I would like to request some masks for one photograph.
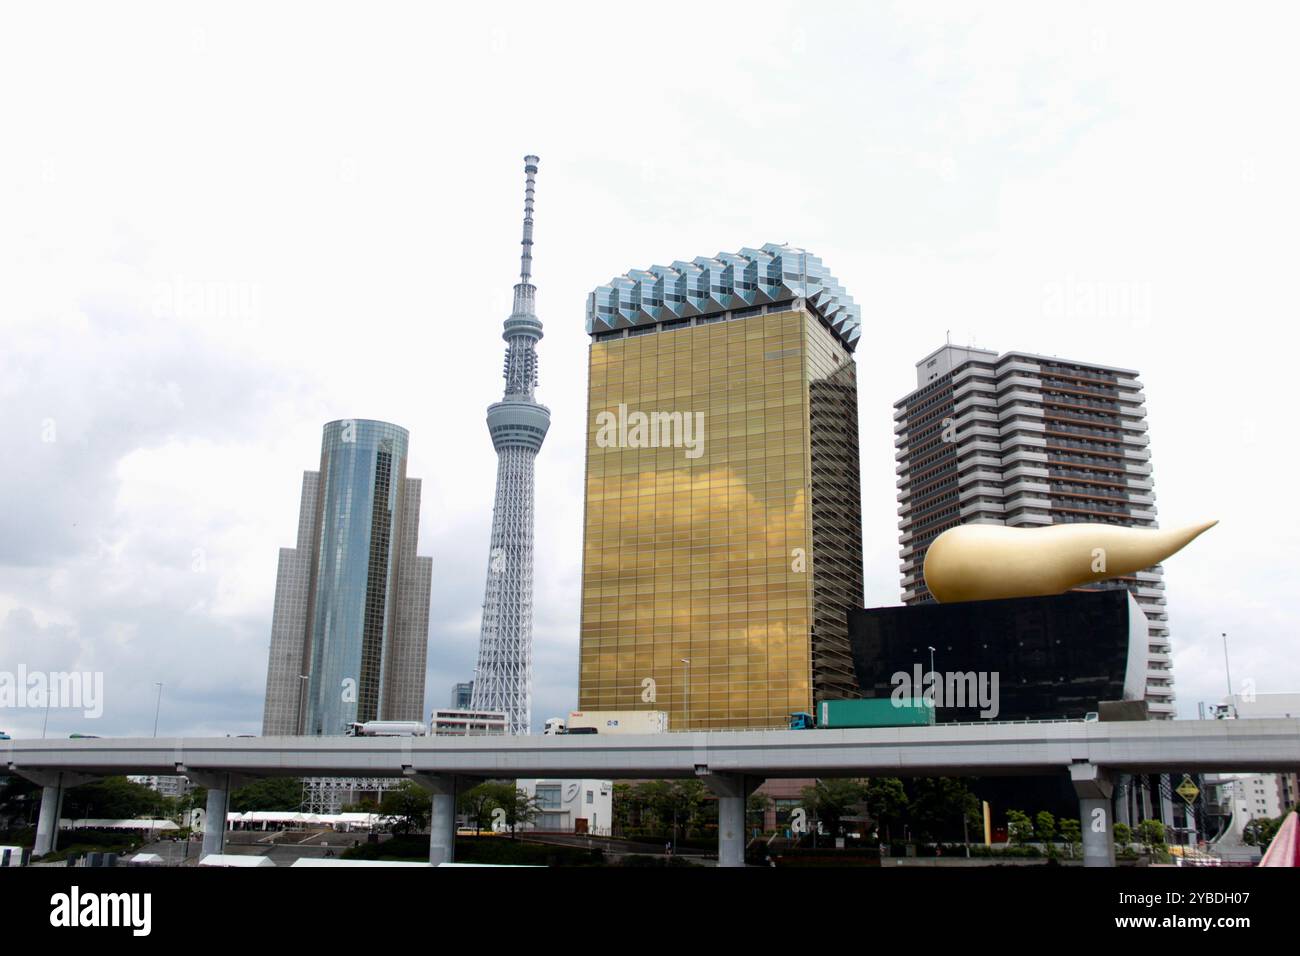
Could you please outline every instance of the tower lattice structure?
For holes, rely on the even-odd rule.
[[[534,196],[538,157],[525,156],[526,181],[520,280],[514,287],[513,311],[504,323],[503,338],[507,344],[504,367],[505,389],[503,399],[487,408],[487,423],[498,458],[498,466],[478,659],[471,704],[472,709],[505,712],[510,734],[528,734],[531,721],[534,531],[534,461],[549,428],[550,410],[534,400],[538,380],[536,346],[544,331],[535,313],[535,288],[531,283]]]

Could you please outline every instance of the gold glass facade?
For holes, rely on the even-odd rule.
[[[656,709],[669,711],[671,728],[783,727],[791,712],[811,710],[814,698],[857,696],[847,645],[847,608],[863,606],[855,368],[848,350],[814,314],[785,306],[778,311],[592,342],[590,356],[579,707],[600,710]],[[661,413],[659,433],[635,416]]]

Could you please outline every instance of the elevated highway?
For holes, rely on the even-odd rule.
[[[0,758],[10,771],[44,786],[36,852],[51,850],[63,789],[101,776],[127,774],[182,774],[209,788],[209,820],[224,820],[229,790],[254,778],[276,776],[356,776],[410,778],[432,794],[431,861],[451,860],[455,829],[455,793],[468,782],[489,778],[699,778],[719,797],[720,864],[743,865],[744,801],[768,777],[968,776],[1069,774],[1079,795],[1087,865],[1113,865],[1111,782],[1115,773],[1289,771],[1300,768],[1300,719],[1209,721],[989,723],[842,730],[685,732],[643,736],[601,735],[441,737],[99,738],[0,741]],[[205,835],[205,852],[219,852],[221,835]]]

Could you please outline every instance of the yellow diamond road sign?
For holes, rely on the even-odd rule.
[[[1189,805],[1195,801],[1199,795],[1200,791],[1189,776],[1185,775],[1182,782],[1175,790]]]

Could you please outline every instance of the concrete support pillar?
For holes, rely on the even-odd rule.
[[[1136,828],[1143,820],[1156,818],[1151,790],[1151,775],[1143,775],[1138,806],[1137,819],[1131,824]]]
[[[186,776],[193,784],[207,788],[207,800],[203,823],[203,836],[201,856],[223,853],[228,822],[229,799],[232,791],[246,785],[252,778],[244,774],[190,767],[177,763],[176,768],[177,773]]]
[[[42,788],[36,837],[34,842],[33,855],[44,855],[57,850],[59,824],[62,814],[62,808],[67,790],[98,779],[92,775],[70,771],[30,771],[11,765],[9,769]]]
[[[1123,823],[1128,826],[1133,826],[1131,810],[1135,786],[1135,780],[1133,776],[1128,774],[1123,774],[1118,776],[1118,782],[1115,797],[1115,803],[1116,822]]]
[[[37,828],[33,851],[33,855],[43,855],[53,852],[57,847],[57,842],[59,815],[64,790],[60,784],[43,786]]]
[[[1070,768],[1072,782],[1080,803],[1080,818],[1084,863],[1084,867],[1115,867],[1112,794],[1114,786],[1105,770],[1093,764],[1073,764]]]
[[[697,767],[696,772],[703,783],[719,798],[719,833],[718,865],[722,867],[743,867],[746,842],[745,816],[747,799],[764,781],[760,778],[738,774],[712,773],[705,768]]]
[[[1172,799],[1171,780],[1169,774],[1162,774],[1158,777],[1159,799],[1159,818],[1167,829],[1172,829],[1175,823],[1174,816],[1174,805]],[[1170,843],[1175,842],[1168,839]]]
[[[431,794],[430,834],[429,861],[435,865],[453,862],[456,836],[456,805],[458,778],[450,774],[415,774],[410,776]]]
[[[208,788],[202,848],[202,855],[221,854],[224,849],[229,797],[229,784],[227,781],[224,788]]]

